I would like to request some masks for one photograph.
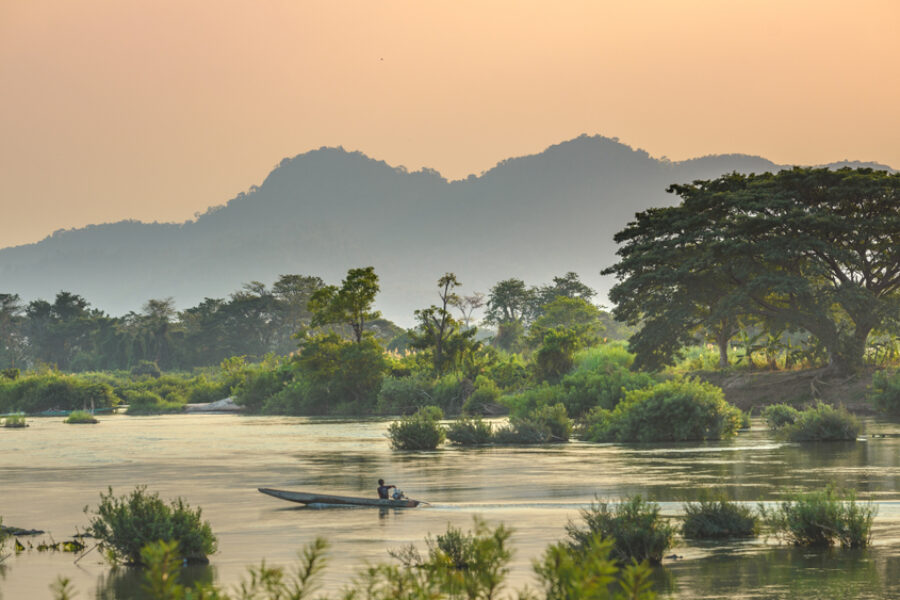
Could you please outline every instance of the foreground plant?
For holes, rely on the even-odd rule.
[[[7,416],[4,421],[4,427],[11,428],[21,428],[28,427],[26,420],[25,415],[21,413],[18,413]]]
[[[645,560],[657,564],[661,562],[665,551],[673,545],[675,532],[675,528],[661,517],[659,505],[653,502],[645,501],[639,494],[617,503],[598,501],[580,512],[585,525],[584,529],[571,522],[566,526],[570,539],[569,543],[573,549],[580,551],[588,549],[597,534],[604,540],[613,539],[612,555],[619,564],[627,564],[633,561],[640,562]]]
[[[121,497],[114,496],[111,487],[106,494],[100,493],[101,500],[86,531],[94,536],[113,561],[128,564],[143,564],[141,549],[149,543],[159,541],[177,541],[180,555],[190,562],[201,563],[208,562],[207,556],[214,553],[217,548],[217,541],[211,530],[210,524],[201,520],[201,508],[194,510],[180,498],[171,501],[167,504],[160,499],[158,494],[148,494],[145,486],[139,486],[129,494]]]
[[[776,536],[788,543],[797,546],[826,547],[838,544],[846,548],[863,548],[870,544],[872,524],[878,508],[870,502],[862,503],[858,502],[854,491],[842,491],[830,486],[826,490],[814,492],[797,494],[771,508],[760,505],[760,513],[764,522]]]
[[[490,444],[493,440],[493,434],[492,425],[479,418],[474,418],[462,417],[447,427],[446,434],[448,440],[453,444],[461,446],[472,446]]]
[[[348,581],[338,598],[345,600],[498,600],[502,597],[524,600],[653,600],[657,597],[651,590],[651,570],[647,564],[632,563],[620,569],[611,555],[613,542],[594,534],[578,549],[565,542],[548,546],[541,558],[533,563],[539,591],[526,588],[508,593],[504,591],[512,552],[507,544],[512,532],[504,526],[490,527],[477,518],[474,529],[466,532],[449,526],[444,534],[426,538],[427,554],[423,557],[413,545],[390,553],[397,561],[369,566]],[[292,570],[262,565],[248,568],[248,576],[230,593],[205,583],[186,588],[179,581],[182,562],[176,542],[151,542],[141,549],[142,562],[146,565],[144,591],[151,600],[303,600],[317,594],[326,562],[327,543],[320,537],[298,552],[298,563]],[[67,580],[60,578],[53,587],[55,600],[68,600],[75,595]],[[318,600],[328,600],[329,595],[317,595]]]

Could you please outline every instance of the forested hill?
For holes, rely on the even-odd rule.
[[[669,184],[716,177],[726,172],[763,172],[782,168],[762,158],[744,155],[716,155],[679,162],[656,159],[611,138],[582,136],[533,155],[506,160],[481,175],[450,183],[434,170],[408,172],[356,152],[327,147],[283,160],[260,185],[184,224],[121,222],[58,232],[38,243],[0,250],[0,292],[19,293],[23,299],[52,298],[60,290],[79,293],[95,306],[115,315],[138,309],[149,299],[172,296],[181,308],[195,305],[205,297],[223,297],[251,280],[269,283],[285,273],[317,275],[329,282],[338,282],[351,267],[373,265],[382,280],[377,304],[387,317],[409,326],[413,311],[436,301],[436,280],[445,272],[454,271],[464,285],[459,292],[487,291],[496,281],[515,276],[531,284],[546,283],[554,276],[573,270],[604,295],[611,283],[600,278],[599,271],[615,261],[613,237],[639,210],[672,203],[676,198],[664,191]]]

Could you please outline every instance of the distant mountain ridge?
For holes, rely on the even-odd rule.
[[[486,291],[499,280],[517,276],[530,284],[541,284],[568,271],[577,271],[584,281],[604,294],[612,283],[598,272],[615,261],[614,236],[637,212],[653,206],[672,205],[678,198],[664,192],[670,184],[713,178],[728,172],[764,172],[786,168],[760,157],[736,154],[714,155],[677,162],[654,158],[613,138],[585,135],[550,147],[538,154],[507,159],[477,176],[451,182],[430,168],[414,172],[340,148],[323,148],[285,159],[259,185],[183,224],[125,221],[58,231],[38,243],[0,249],[0,292],[19,293],[24,299],[51,298],[61,289],[82,295],[95,306],[115,315],[138,309],[150,298],[174,297],[180,309],[195,305],[205,297],[224,297],[252,280],[271,283],[282,273],[318,275],[330,282],[338,282],[350,267],[373,265],[382,280],[377,307],[396,322],[410,326],[413,311],[436,301],[436,280],[445,272],[453,270],[464,284],[460,292]],[[844,162],[828,165],[890,169],[882,164]]]

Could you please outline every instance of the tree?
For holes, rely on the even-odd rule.
[[[547,330],[563,328],[572,330],[582,347],[595,344],[604,330],[604,326],[601,321],[602,313],[595,305],[580,297],[558,296],[540,308],[542,313],[532,324],[529,334],[529,341],[534,345],[540,345]]]
[[[363,268],[350,269],[340,288],[333,286],[324,286],[313,292],[309,302],[309,309],[313,314],[312,325],[317,326],[341,324],[349,326],[356,342],[361,344],[366,322],[380,317],[380,312],[370,310],[379,290],[378,277],[371,266]]]
[[[485,305],[485,295],[480,292],[476,292],[471,295],[457,297],[451,304],[460,311],[462,317],[462,321],[465,327],[470,328],[472,321],[474,312]]]
[[[596,295],[596,291],[580,281],[579,275],[571,271],[560,277],[553,277],[553,281],[552,285],[543,286],[537,290],[534,295],[539,312],[541,306],[545,305],[560,297],[575,299],[576,298],[589,302]]]
[[[484,322],[495,325],[499,329],[493,343],[508,351],[516,348],[530,318],[533,307],[535,291],[526,287],[524,282],[519,279],[512,278],[499,282],[490,290]]]
[[[25,355],[25,341],[22,330],[24,309],[20,302],[19,294],[0,294],[0,368],[18,367]]]
[[[669,187],[683,199],[679,206],[644,211],[618,235],[620,262],[603,271],[620,279],[609,295],[616,304],[615,316],[632,324],[643,322],[643,329],[631,345],[638,354],[636,365],[664,365],[688,340],[686,323],[711,323],[746,315],[772,328],[802,329],[813,335],[827,349],[830,369],[834,374],[849,374],[860,368],[869,333],[887,324],[900,311],[900,175],[869,169],[821,169],[797,168],[775,174],[750,175],[732,174],[713,180]]]
[[[464,329],[459,321],[454,319],[448,310],[448,306],[458,303],[460,297],[451,290],[460,285],[454,273],[447,273],[438,280],[439,294],[441,306],[432,305],[428,308],[415,311],[415,315],[420,323],[417,329],[410,332],[411,346],[415,348],[431,350],[434,370],[439,377],[448,363],[452,364],[456,358],[468,348],[477,330],[473,328]]]

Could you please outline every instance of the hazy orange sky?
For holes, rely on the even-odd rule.
[[[585,133],[619,137],[624,143],[675,159],[730,152],[758,154],[780,163],[815,164],[844,159],[873,160],[900,168],[900,2],[896,0],[767,0],[497,1],[79,0],[0,0],[0,247],[36,241],[56,229],[127,218],[183,221],[257,183],[283,158],[325,145],[340,145],[413,170],[428,165],[453,180],[486,170],[503,158],[542,151],[546,146]]]

